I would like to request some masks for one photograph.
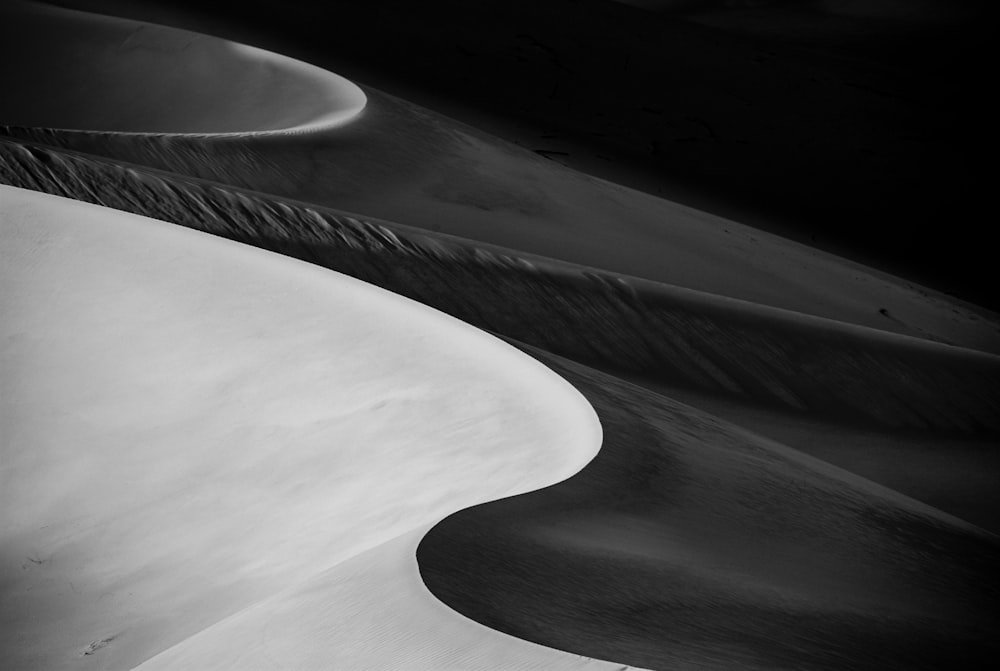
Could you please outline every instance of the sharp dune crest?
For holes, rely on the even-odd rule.
[[[130,668],[250,605],[322,574],[350,557],[421,528],[462,507],[540,487],[568,477],[590,460],[600,445],[601,430],[592,409],[575,390],[551,372],[493,337],[406,299],[319,268],[182,228],[52,196],[0,186],[2,247],[2,461],[0,492],[2,619],[0,642],[8,669]],[[395,606],[420,616],[422,590],[412,552],[399,554],[398,544],[386,548],[402,598]],[[342,638],[314,642],[313,652],[361,655]],[[333,608],[340,621],[365,620],[370,605],[356,599],[351,607]],[[465,621],[446,608],[438,607],[439,637]],[[489,639],[501,636],[479,626],[467,643]],[[404,640],[410,633],[388,628],[383,634]],[[453,651],[460,669],[464,647]]]
[[[724,420],[541,350],[523,347],[585,394],[605,427],[601,452],[579,475],[555,487],[457,513],[430,530],[417,551],[423,576],[432,592],[464,614],[512,635],[587,655],[655,669],[920,669],[977,668],[1000,651],[992,632],[998,622],[1000,586],[992,568],[1000,558],[1000,537],[866,480],[741,429]]]
[[[8,90],[0,100],[0,117],[4,124],[48,127],[69,131],[222,136],[312,132],[338,126],[357,116],[365,106],[365,95],[354,83],[320,68],[250,46],[161,26],[13,0],[0,9],[0,37],[7,55],[0,62],[0,75]]]

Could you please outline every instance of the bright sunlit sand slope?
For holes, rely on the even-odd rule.
[[[157,221],[5,186],[0,189],[0,264],[2,465],[0,472],[0,641],[6,669],[128,668],[283,590],[353,590],[359,597],[322,602],[328,629],[311,636],[270,630],[265,643],[280,648],[287,633],[299,651],[331,669],[332,654],[359,655],[339,622],[366,623],[390,600],[397,619],[382,627],[383,636],[418,649],[449,648],[452,667],[465,668],[465,659],[489,660],[477,645],[543,668],[580,659],[491,631],[448,610],[422,589],[413,552],[421,529],[465,506],[549,485],[578,471],[598,451],[602,432],[593,410],[577,391],[542,366],[480,331],[406,299],[324,269]],[[357,555],[374,584],[357,577],[356,564],[337,565]],[[366,648],[367,666],[391,665]],[[432,629],[403,630],[406,622],[435,623]]]

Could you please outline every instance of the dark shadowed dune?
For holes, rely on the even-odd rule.
[[[429,532],[417,552],[430,591],[469,617],[530,641],[652,669],[986,669],[1000,651],[994,632],[1000,623],[1000,587],[995,570],[1000,554],[997,537],[850,474],[739,429],[719,419],[598,372],[532,348],[524,348],[579,388],[597,410],[605,432],[602,451],[579,475],[548,489],[456,513]]]
[[[6,55],[0,62],[0,76],[7,92],[0,100],[0,118],[5,124],[39,126],[64,129],[140,133],[247,133],[313,129],[341,123],[363,110],[365,97],[356,85],[330,72],[279,55],[209,37],[149,24],[52,8],[11,0],[3,13],[0,35]]]
[[[469,127],[369,88],[363,118],[331,131],[307,135],[277,134],[247,137],[201,137],[68,132],[8,127],[9,135],[344,210],[683,287],[879,329],[991,352],[1000,352],[1000,319],[992,312],[907,281],[780,238],[655,197],[576,173]]]
[[[657,14],[606,0],[486,1],[432,0],[425,2],[345,0],[333,3],[261,0],[240,3],[195,1],[59,0],[61,4],[112,12],[220,35],[300,57],[517,142],[593,174],[781,234],[995,308],[996,298],[988,269],[992,255],[979,244],[981,213],[989,210],[989,176],[978,167],[989,160],[991,25],[984,3],[937,0],[867,2],[685,3],[685,10]],[[374,40],[393,48],[371,48]]]
[[[997,438],[988,434],[949,434],[915,429],[889,430],[873,425],[861,425],[787,407],[769,406],[741,398],[669,383],[621,369],[606,369],[617,376],[672,399],[698,408],[743,428],[911,497],[1000,535],[1000,488],[996,487],[1000,466],[1000,455]]]

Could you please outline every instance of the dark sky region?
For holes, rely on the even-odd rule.
[[[578,169],[778,233],[996,309],[990,269],[994,254],[990,244],[992,111],[987,70],[991,26],[981,3],[964,0],[790,0],[782,2],[723,0],[482,0],[372,1],[253,0],[236,3],[194,1],[61,0],[57,3],[199,29],[315,62],[336,63],[340,73],[470,123]]]

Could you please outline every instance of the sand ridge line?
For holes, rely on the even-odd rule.
[[[17,0],[3,5],[0,37],[19,58],[6,61],[0,73],[19,93],[4,97],[0,110],[4,125],[46,127],[53,132],[98,136],[107,135],[156,138],[196,138],[202,141],[249,140],[319,133],[343,126],[362,114],[367,101],[363,91],[351,81],[316,66],[255,47],[179,29]]]
[[[108,161],[0,139],[2,179],[12,183],[66,195],[178,223],[306,260],[371,282],[443,310],[488,331],[501,333],[569,357],[609,365],[802,409],[818,410],[894,426],[932,426],[951,431],[993,430],[997,419],[998,357],[994,355],[699,292],[430,233],[332,210],[136,167],[122,168]],[[555,315],[570,328],[557,332],[539,327]],[[454,286],[468,287],[462,294],[447,289]]]

